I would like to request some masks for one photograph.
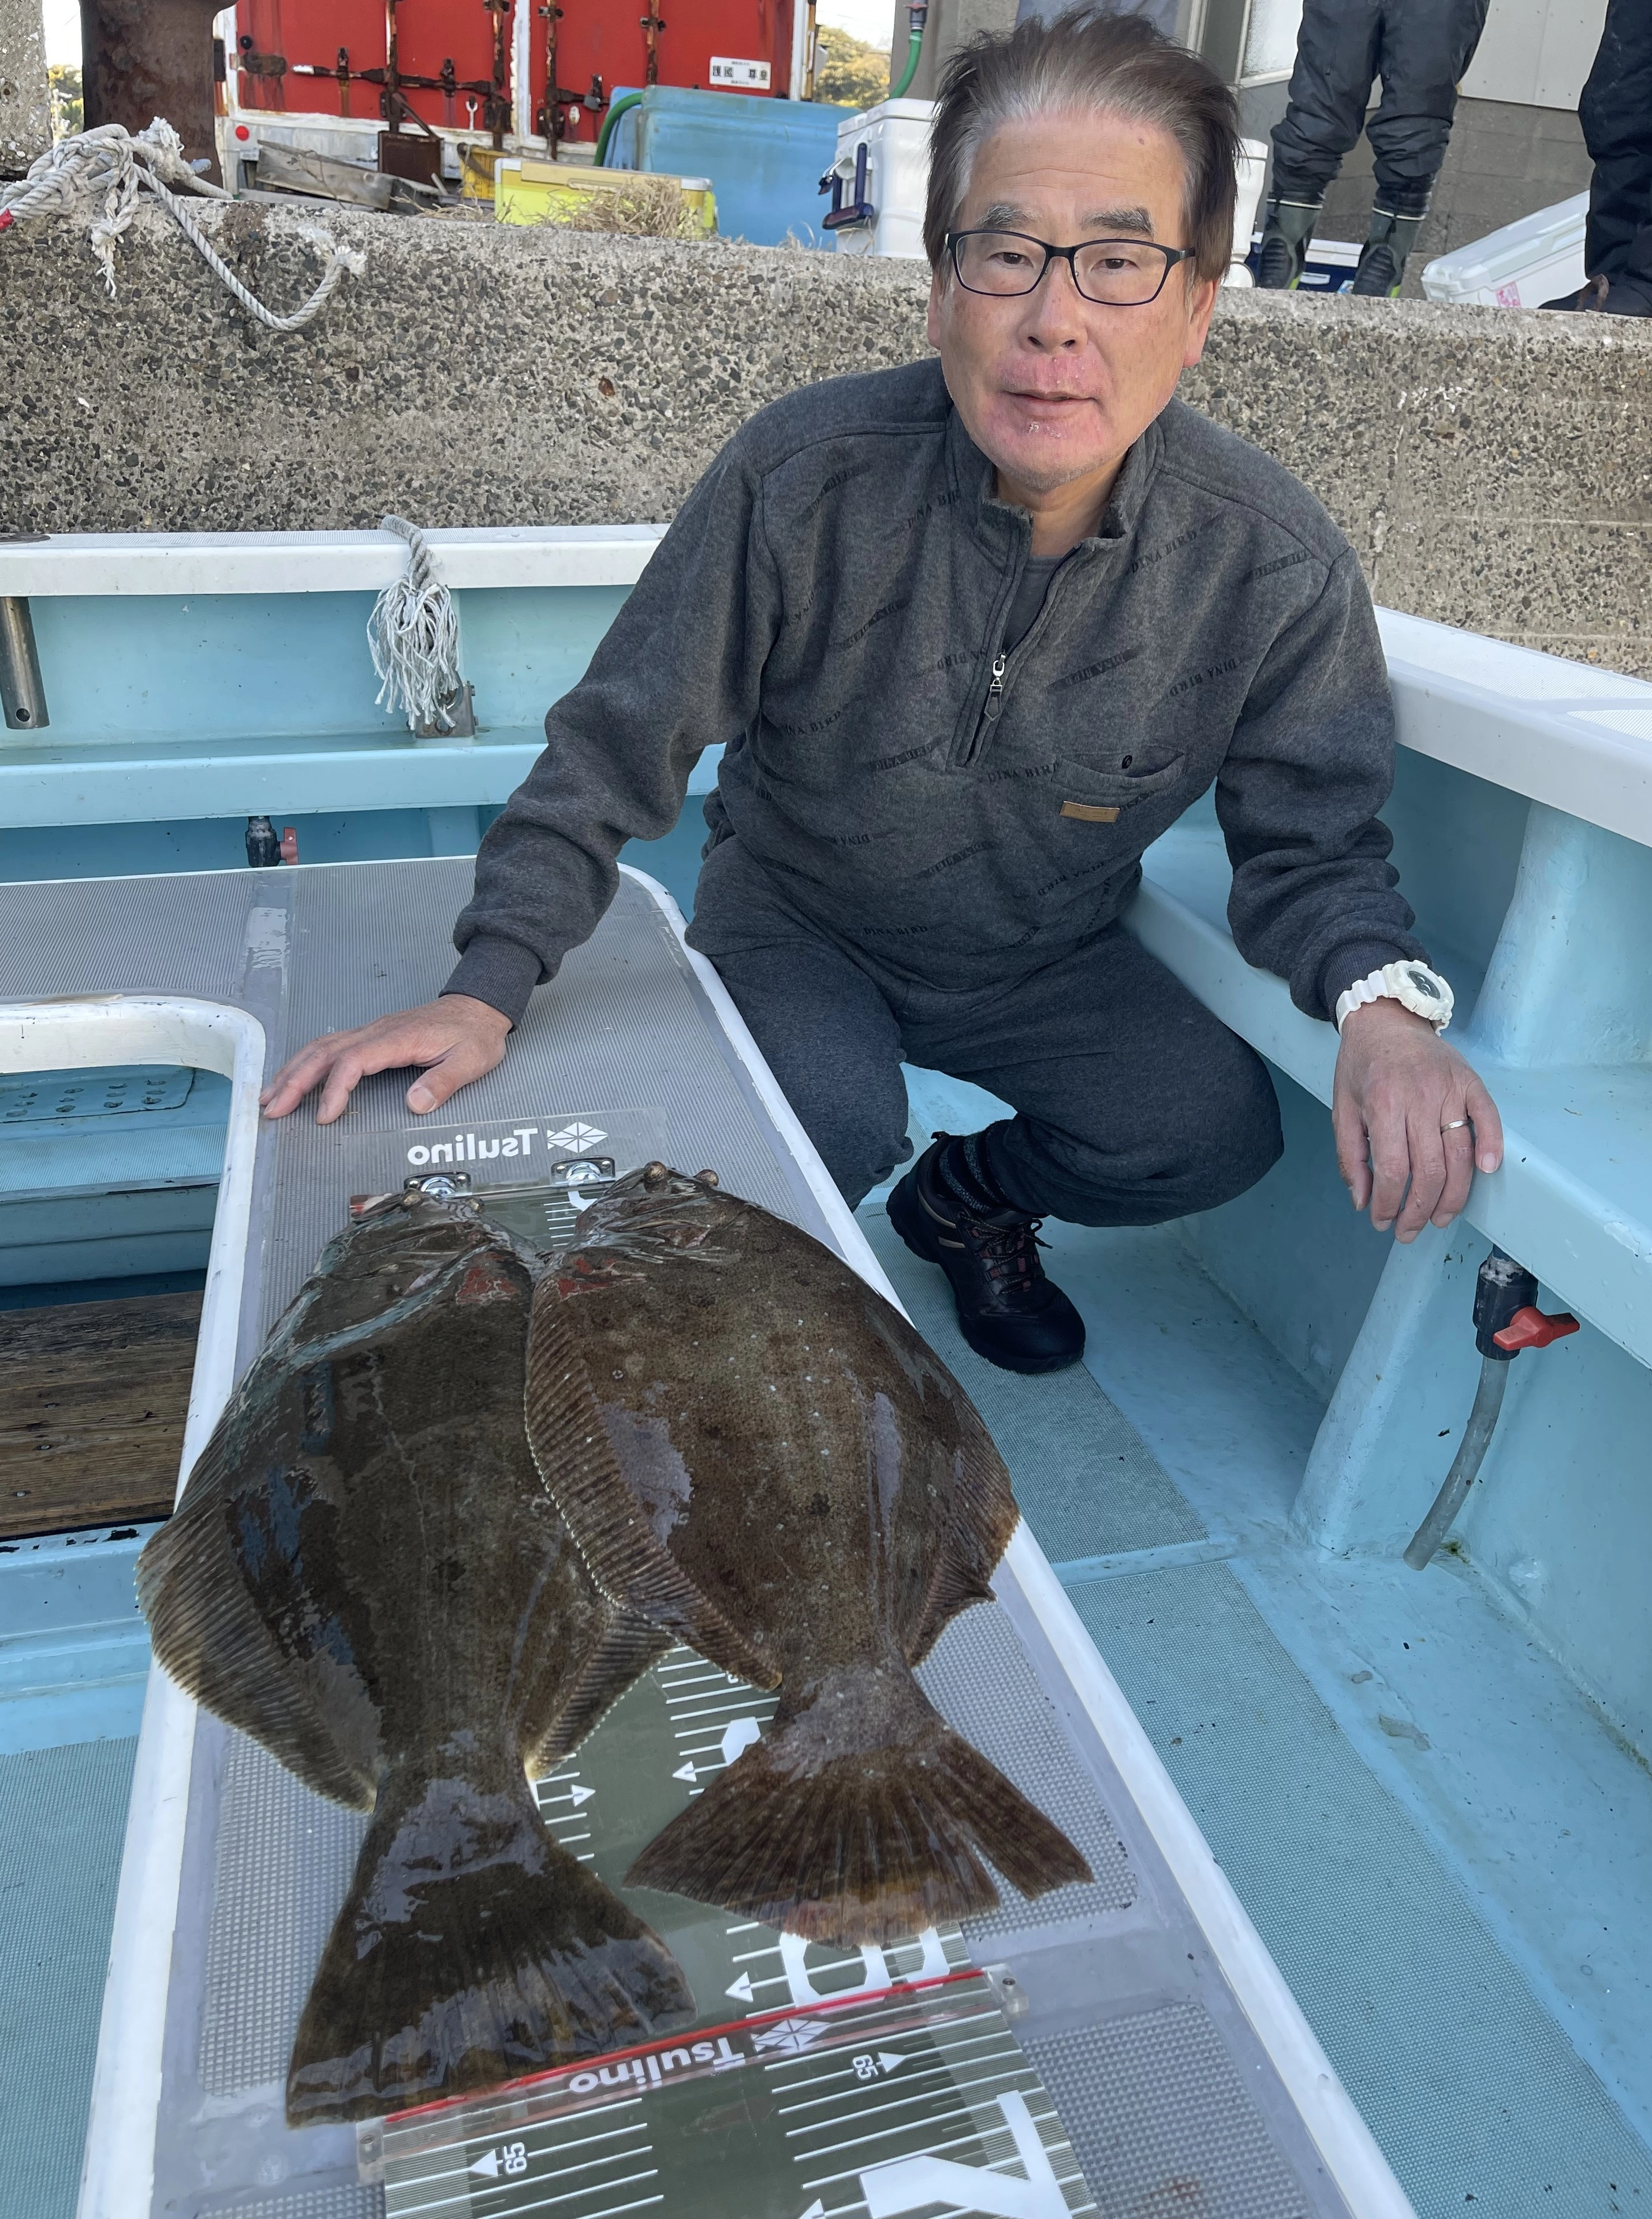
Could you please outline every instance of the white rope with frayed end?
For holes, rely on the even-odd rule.
[[[231,201],[234,196],[196,175],[183,157],[180,135],[165,119],[158,118],[135,136],[118,124],[103,125],[61,140],[37,159],[22,179],[0,187],[0,230],[18,221],[54,214],[88,224],[90,246],[102,270],[108,295],[115,295],[115,247],[130,225],[140,190],[159,202],[226,288],[259,322],[276,333],[295,332],[317,316],[345,273],[361,275],[366,257],[314,225],[299,226],[298,235],[323,255],[322,277],[309,297],[290,316],[276,314],[250,292],[204,236],[192,212],[170,188],[175,185],[214,201]]]
[[[452,731],[455,721],[449,709],[459,690],[457,617],[450,592],[436,577],[432,556],[424,532],[408,520],[388,513],[382,519],[382,530],[397,534],[407,543],[411,557],[407,573],[381,592],[370,618],[368,634],[375,669],[382,683],[376,700],[394,713],[404,711],[411,731]]]

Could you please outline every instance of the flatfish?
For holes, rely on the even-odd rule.
[[[550,1836],[537,1811],[524,1767],[545,1768],[570,1749],[664,1644],[640,1619],[622,1617],[596,1591],[530,1453],[522,1418],[526,1346],[537,1259],[474,1216],[421,1197],[385,1203],[333,1241],[233,1396],[171,1518],[140,1557],[138,1587],[160,1663],[199,1701],[255,1738],[314,1791],[374,1816],[298,2026],[286,2104],[293,2124],[382,2112],[628,2044],[692,2017],[692,1999],[678,1964],[657,1936]],[[543,1433],[537,1452],[548,1472],[562,1469],[558,1443]],[[594,1408],[574,1423],[574,1458],[595,1426]]]
[[[528,1433],[559,1506],[606,1595],[735,1675],[780,1692],[772,1731],[730,1765],[643,1850],[627,1882],[686,1895],[826,1942],[879,1942],[992,1908],[1000,1899],[987,1862],[1028,1897],[1090,1875],[1078,1849],[928,1704],[913,1673],[955,1613],[981,1599],[1018,1518],[1003,1463],[965,1393],[906,1320],[822,1243],[759,1207],[719,1190],[711,1174],[689,1178],[655,1164],[621,1181],[582,1217],[579,1240],[537,1287],[528,1370]],[[594,1393],[612,1456],[570,1463],[557,1446]]]

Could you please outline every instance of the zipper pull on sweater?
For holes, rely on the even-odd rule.
[[[996,721],[1000,712],[1003,691],[1003,678],[1007,665],[1007,656],[1001,649],[993,662],[991,679],[984,709],[984,717],[989,721]]]

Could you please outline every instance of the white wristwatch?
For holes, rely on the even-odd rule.
[[[1455,1004],[1452,991],[1446,979],[1421,962],[1410,960],[1390,963],[1357,980],[1338,998],[1334,1019],[1339,1035],[1347,1017],[1354,1010],[1383,998],[1396,998],[1405,1009],[1428,1020],[1440,1034],[1448,1028]]]

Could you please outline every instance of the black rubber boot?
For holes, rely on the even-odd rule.
[[[1322,202],[1276,197],[1268,202],[1256,278],[1258,289],[1295,289],[1300,282],[1313,232],[1322,208]]]
[[[1394,297],[1399,293],[1409,254],[1425,215],[1400,215],[1374,207],[1367,240],[1360,255],[1351,291],[1355,295],[1369,297]]]
[[[1065,1368],[1079,1361],[1084,1347],[1084,1323],[1070,1299],[1044,1276],[1036,1235],[1039,1223],[1007,1207],[992,1208],[965,1163],[948,1165],[948,1158],[964,1145],[941,1134],[890,1195],[886,1209],[895,1228],[912,1252],[942,1267],[952,1285],[960,1332],[974,1352],[1001,1368],[1028,1375]]]

